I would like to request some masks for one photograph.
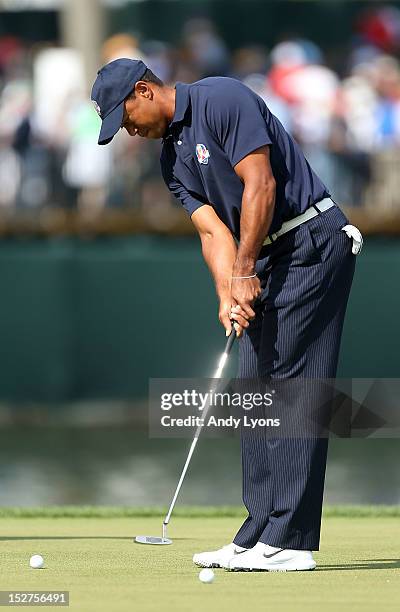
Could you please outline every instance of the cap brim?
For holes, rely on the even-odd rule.
[[[103,119],[98,141],[98,145],[104,145],[110,142],[121,127],[122,122],[124,113],[124,100],[120,104]]]

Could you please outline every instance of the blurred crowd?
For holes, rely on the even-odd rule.
[[[398,165],[400,158],[400,10],[388,6],[363,12],[356,24],[345,62],[338,66],[330,54],[310,40],[294,37],[282,40],[274,46],[248,45],[232,50],[228,48],[212,22],[205,18],[192,19],[186,23],[175,46],[156,40],[144,40],[138,35],[119,32],[104,42],[99,66],[119,57],[142,58],[153,72],[166,83],[193,82],[206,76],[227,75],[241,80],[258,93],[302,146],[311,164],[330,188],[336,200],[347,206],[394,208],[400,205],[400,191]],[[81,59],[75,51],[43,45],[29,47],[15,37],[2,37],[0,44],[0,214],[40,210],[49,206],[76,209],[87,215],[94,215],[105,208],[136,209],[155,224],[167,224],[176,208],[160,178],[159,167],[160,144],[120,133],[108,147],[97,146],[99,119],[90,102]]]

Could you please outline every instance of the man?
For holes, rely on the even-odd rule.
[[[121,127],[131,135],[163,139],[161,165],[164,181],[189,214],[200,235],[203,255],[213,276],[220,303],[219,318],[228,336],[233,322],[237,335],[241,336],[239,378],[335,378],[344,316],[354,271],[354,253],[361,248],[361,236],[331,199],[328,190],[312,170],[298,146],[267,107],[264,101],[239,81],[220,77],[207,78],[191,85],[178,83],[175,88],[165,86],[141,61],[120,59],[100,69],[92,91],[92,98],[102,120],[99,144],[107,144]],[[223,567],[233,570],[307,570],[316,567],[311,550],[318,550],[327,447],[327,440],[320,437],[270,440],[265,437],[242,436],[243,498],[249,514],[233,541],[221,549],[195,555],[193,559],[198,566]]]

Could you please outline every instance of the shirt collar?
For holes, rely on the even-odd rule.
[[[176,91],[175,108],[175,113],[170,126],[183,120],[186,112],[189,105],[189,91],[190,85],[184,83],[178,82],[175,87]]]

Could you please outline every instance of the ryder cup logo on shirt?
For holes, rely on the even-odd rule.
[[[196,147],[196,155],[199,163],[202,164],[207,165],[210,157],[210,154],[208,150],[204,144],[197,144]]]

